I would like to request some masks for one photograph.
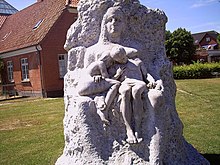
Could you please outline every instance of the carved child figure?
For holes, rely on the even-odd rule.
[[[127,137],[126,141],[129,143],[138,143],[142,141],[142,138],[138,137],[140,136],[141,123],[144,109],[143,108],[143,103],[142,96],[143,92],[147,89],[147,84],[152,87],[155,86],[155,82],[153,78],[149,73],[148,75],[142,61],[138,58],[132,59],[128,59],[126,55],[126,53],[123,47],[114,47],[111,52],[110,54],[111,56],[114,60],[115,61],[119,63],[119,67],[115,76],[113,77],[115,78],[121,82],[121,86],[119,88],[119,92],[121,96],[121,100],[120,109],[121,110],[124,121],[126,127]],[[134,129],[132,129],[131,121],[133,115],[134,121]],[[150,80],[150,84],[149,82],[148,80]]]
[[[108,75],[107,69],[112,65],[114,61],[113,60],[110,56],[109,53],[103,53],[99,60],[92,63],[86,68],[85,69],[85,75],[82,76],[79,82],[78,89],[78,91],[79,95],[84,96],[103,94],[103,92],[107,92],[105,96],[96,96],[94,100],[95,100],[97,109],[97,112],[104,124],[105,125],[103,126],[111,124],[110,123],[108,119],[108,111],[112,103],[118,92],[118,89],[120,85],[120,82],[114,79],[109,78],[109,73]]]

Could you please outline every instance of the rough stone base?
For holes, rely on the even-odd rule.
[[[164,164],[169,165],[208,165],[209,163],[189,144],[185,140],[182,136],[173,136],[173,139],[164,135],[164,126],[163,128],[151,117],[159,114],[153,114],[149,110],[145,112],[142,129],[144,141],[137,144],[129,144],[125,142],[126,134],[124,125],[121,118],[120,112],[116,109],[110,113],[111,125],[105,128],[96,112],[94,101],[88,97],[72,97],[68,96],[65,100],[66,104],[66,111],[64,119],[65,149],[62,156],[57,160],[56,165],[83,165],[87,164],[104,165],[131,165],[135,164],[140,165],[160,165]],[[166,112],[160,114],[166,116]],[[158,127],[153,127],[153,125],[158,125]]]

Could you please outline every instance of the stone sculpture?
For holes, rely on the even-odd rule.
[[[67,38],[64,48],[68,51],[68,72],[65,77],[65,97],[65,111],[64,124],[65,146],[62,156],[57,160],[56,165],[68,165],[93,164],[102,165],[106,164],[111,165],[130,165],[134,164],[147,165],[172,165],[176,164],[181,165],[192,165],[210,164],[191,145],[187,143],[182,135],[182,131],[183,127],[175,108],[175,97],[176,87],[172,75],[172,66],[165,54],[165,49],[164,45],[166,16],[162,11],[149,9],[141,5],[138,0],[80,0],[78,6],[79,17],[75,23],[68,29]]]

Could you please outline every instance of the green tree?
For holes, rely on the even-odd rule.
[[[166,30],[165,36],[166,38],[164,39],[169,40],[172,33],[168,30]]]
[[[220,48],[220,33],[217,37],[217,39],[219,50]]]
[[[169,34],[169,31],[166,32],[166,41],[165,43],[167,56],[173,61],[174,61],[179,64],[182,63],[188,64],[192,62],[192,58],[195,53],[196,48],[195,48],[194,44],[194,40],[190,32],[183,28],[178,28],[178,29],[173,32],[174,33]]]

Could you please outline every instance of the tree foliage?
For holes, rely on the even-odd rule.
[[[166,31],[166,41],[165,43],[167,56],[171,59],[170,60],[174,61],[179,64],[182,63],[188,64],[192,62],[192,58],[195,53],[196,48],[195,48],[194,44],[194,40],[190,32],[183,28],[179,28],[172,33],[170,31]]]
[[[166,30],[165,36],[166,38],[164,39],[169,40],[170,38],[172,33],[168,30]]]
[[[218,44],[220,45],[220,33],[217,37],[217,40]],[[219,45],[219,47],[220,49],[220,47]]]

